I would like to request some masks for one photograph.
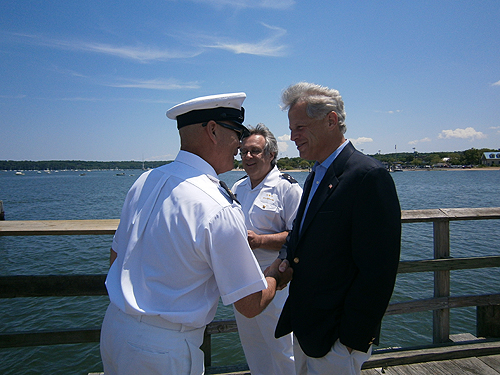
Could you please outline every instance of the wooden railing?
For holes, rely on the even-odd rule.
[[[500,293],[480,295],[458,296],[450,297],[450,270],[500,267],[500,256],[493,256],[466,258],[450,258],[450,221],[500,219],[500,208],[462,208],[415,210],[402,211],[402,224],[428,222],[433,224],[434,250],[434,259],[400,262],[398,273],[434,272],[434,298],[389,304],[386,315],[401,314],[433,310],[433,340],[436,344],[448,341],[450,332],[449,309],[459,307],[478,306],[478,335],[500,337]],[[105,275],[72,275],[52,276],[0,276],[0,298],[29,297],[106,295],[106,290],[104,285]],[[45,220],[43,221],[0,221],[0,236],[74,235],[97,235],[114,234],[119,220],[73,220],[67,221]],[[100,327],[91,329],[74,329],[55,331],[0,333],[0,348],[76,343],[99,342]],[[211,365],[211,335],[238,331],[234,320],[212,321],[207,327],[203,347],[206,367]]]

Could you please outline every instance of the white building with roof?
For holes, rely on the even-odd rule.
[[[481,158],[481,164],[488,166],[500,166],[500,151],[490,151],[488,152],[484,152]]]

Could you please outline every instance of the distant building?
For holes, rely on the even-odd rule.
[[[481,158],[481,164],[488,166],[500,166],[500,151],[491,151],[489,152],[484,152]]]

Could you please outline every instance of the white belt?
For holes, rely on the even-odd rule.
[[[174,323],[167,320],[158,315],[131,315],[135,318],[140,322],[153,326],[157,327],[181,332],[190,331],[197,329],[197,328],[187,326],[180,323]]]

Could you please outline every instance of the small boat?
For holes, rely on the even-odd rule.
[[[20,171],[18,171],[14,174],[17,175],[25,175],[25,173]]]
[[[125,173],[117,173],[116,176],[125,176]]]
[[[403,169],[401,165],[395,165],[393,171],[396,172],[403,172]]]

